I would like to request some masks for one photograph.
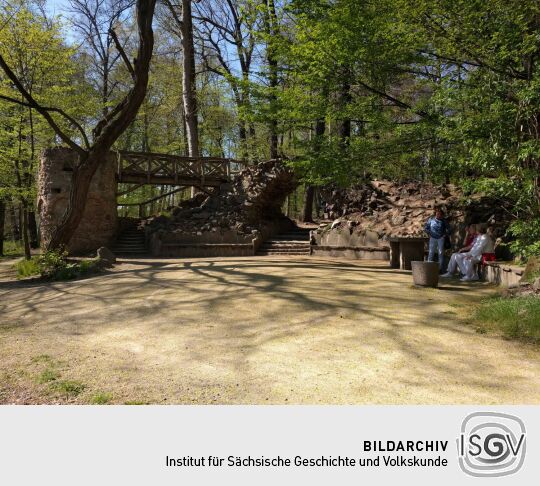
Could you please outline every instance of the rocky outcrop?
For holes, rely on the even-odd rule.
[[[493,223],[499,235],[503,234],[508,222],[508,211],[498,202],[486,197],[467,197],[459,189],[452,185],[437,185],[419,182],[397,183],[382,180],[354,186],[344,189],[330,186],[322,189],[326,217],[334,220],[332,224],[323,225],[314,234],[315,242],[320,245],[339,246],[385,246],[389,237],[411,237],[426,236],[423,229],[426,221],[433,213],[435,207],[442,207],[454,231],[454,242],[458,243],[463,239],[465,225],[472,223]]]
[[[294,190],[298,183],[293,171],[281,162],[276,160],[271,160],[244,169],[232,182],[224,184],[213,194],[202,193],[172,209],[172,217],[161,216],[147,220],[146,227],[153,253],[160,254],[160,245],[197,243],[224,244],[250,244],[257,238],[261,239],[291,223],[284,219],[281,209],[287,195]]]

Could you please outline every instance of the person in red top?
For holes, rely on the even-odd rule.
[[[466,233],[463,244],[463,248],[460,251],[460,252],[464,251],[468,251],[472,246],[474,242],[474,240],[478,233],[477,232],[476,226],[475,224],[471,224],[466,227]]]

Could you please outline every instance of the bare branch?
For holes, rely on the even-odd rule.
[[[128,57],[120,43],[118,38],[114,30],[110,28],[109,33],[114,42],[115,46],[123,60],[133,80],[135,75],[133,67]]]

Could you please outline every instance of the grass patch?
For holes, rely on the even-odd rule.
[[[15,267],[17,272],[17,277],[22,278],[34,276],[37,276],[41,274],[41,269],[39,261],[39,257],[33,257],[29,260],[24,259],[16,263]]]
[[[475,319],[480,325],[479,332],[486,331],[498,331],[508,338],[525,340],[536,344],[540,344],[540,298],[533,296],[519,296],[517,297],[498,297],[485,300],[481,304],[476,310],[474,315]]]
[[[42,384],[56,381],[59,377],[59,373],[55,370],[50,368],[45,369],[40,375],[38,379],[38,382]]]
[[[0,256],[0,259],[4,257],[7,258],[19,257],[24,255],[24,250],[21,242],[13,241],[9,240],[5,240],[3,247],[3,255]]]
[[[132,400],[133,401],[128,401],[123,404],[126,405],[130,405],[134,406],[139,405],[147,405],[147,402]]]
[[[52,383],[49,385],[52,390],[64,394],[68,396],[78,396],[86,387],[86,385],[80,382],[76,381],[65,380],[61,380]]]
[[[92,404],[97,405],[101,405],[109,403],[112,399],[112,395],[108,393],[99,393],[91,397],[90,402]]]

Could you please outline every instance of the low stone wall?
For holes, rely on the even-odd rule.
[[[311,231],[311,238],[314,243],[319,246],[332,247],[345,247],[349,248],[360,247],[372,247],[387,246],[387,243],[382,240],[376,232],[368,230],[359,232],[353,231],[353,226],[349,227],[342,227],[330,228],[330,227],[320,230]]]
[[[505,287],[518,286],[523,275],[524,269],[521,267],[494,262],[483,264],[480,271],[483,279],[488,282]]]
[[[261,244],[268,238],[292,228],[293,222],[287,218],[282,218],[277,220],[264,222],[257,233],[253,235],[241,235],[232,230],[217,232],[202,232],[198,235],[160,231],[148,234],[148,244],[152,256],[161,257],[179,257],[184,258],[207,257],[220,257],[253,256]]]
[[[323,257],[333,257],[349,259],[368,260],[389,260],[390,250],[388,247],[363,247],[365,246],[354,247],[328,246],[312,245],[310,252],[312,256]]]
[[[162,245],[159,256],[164,257],[194,258],[215,257],[226,257],[249,256],[254,255],[254,244],[203,244],[205,243],[198,244],[194,243],[190,244],[167,243]]]

